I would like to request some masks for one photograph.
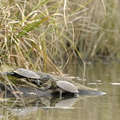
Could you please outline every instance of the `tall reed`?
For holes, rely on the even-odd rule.
[[[56,64],[60,63],[64,69],[69,62],[73,60],[73,58],[84,63],[84,60],[90,60],[97,56],[106,56],[109,58],[114,58],[114,56],[119,57],[119,27],[118,29],[119,22],[116,15],[120,16],[117,12],[119,8],[118,5],[119,0],[104,2],[106,1],[84,0],[80,1],[68,0],[62,0],[58,1],[52,0],[30,0],[26,1],[22,0],[1,0],[0,5],[1,16],[0,17],[0,60],[1,64],[5,63],[27,68],[38,69],[45,72],[50,71],[56,71],[60,72],[60,71]]]

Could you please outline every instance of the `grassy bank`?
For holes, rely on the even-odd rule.
[[[8,64],[27,68],[38,69],[45,72],[48,71],[56,71],[60,72],[56,64],[60,63],[63,68],[72,60],[80,60],[84,61],[87,60],[91,60],[96,57],[107,57],[108,59],[115,58],[120,58],[119,47],[120,42],[119,39],[119,18],[120,14],[119,13],[119,0],[111,1],[110,0],[106,1],[92,0],[91,1],[85,0],[80,1],[70,0],[64,1],[44,0],[40,1],[36,0],[29,0],[25,1],[21,0],[20,1],[16,0],[1,0],[0,5],[0,50],[0,64]]]

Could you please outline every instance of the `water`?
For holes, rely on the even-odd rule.
[[[7,100],[1,100],[0,113],[0,119],[4,119],[4,120],[8,119],[13,120],[13,119],[18,120],[24,119],[25,120],[119,120],[120,110],[120,74],[119,70],[120,66],[119,62],[109,62],[111,63],[105,62],[98,62],[94,64],[88,64],[87,66],[86,75],[84,80],[84,84],[87,86],[106,92],[107,94],[100,96],[91,95],[89,96],[81,96],[78,98],[70,98],[64,99],[61,101],[58,99],[52,99],[52,101],[46,100],[43,99],[46,105],[39,105],[39,101],[35,100],[37,101],[31,103],[33,104],[25,105],[29,107],[23,107],[19,102],[12,100],[8,104]],[[79,82],[82,83],[81,79],[82,77],[82,73],[79,69],[77,65],[73,64],[72,64],[63,72],[67,73],[72,76],[76,77]]]

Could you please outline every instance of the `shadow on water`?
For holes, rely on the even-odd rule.
[[[10,99],[8,99],[0,100],[0,110],[1,108],[0,114],[0,118],[7,119],[16,119],[34,120],[38,119],[43,120],[72,120],[111,120],[116,119],[114,120],[119,120],[120,108],[120,77],[119,70],[120,66],[119,62],[104,63],[100,62],[95,64],[87,65],[86,76],[84,82],[84,84],[92,88],[95,88],[102,91],[106,92],[107,94],[101,96],[93,95],[82,95],[77,98],[69,97],[66,95],[63,96],[61,101],[59,97],[60,96],[53,95],[55,96],[51,96],[33,99],[28,98],[28,100]],[[80,76],[82,76],[81,72],[77,66],[78,65],[72,64],[65,71],[65,73],[67,73],[70,75],[75,76],[76,80],[77,81],[81,83],[82,83]]]

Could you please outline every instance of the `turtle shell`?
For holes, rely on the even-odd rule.
[[[65,91],[73,93],[78,93],[78,91],[76,87],[76,86],[71,83],[67,81],[56,81],[56,84],[57,86]]]
[[[12,72],[20,76],[33,79],[40,79],[40,77],[34,72],[33,71],[22,68],[20,68]]]

